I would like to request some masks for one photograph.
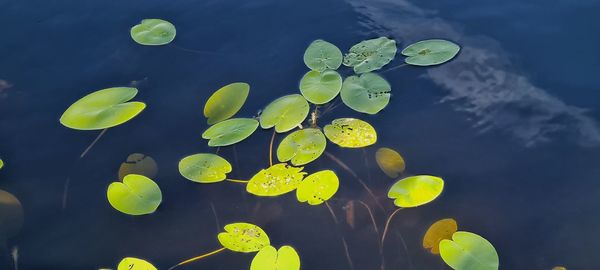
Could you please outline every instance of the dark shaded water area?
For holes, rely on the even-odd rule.
[[[448,269],[440,259],[421,248],[422,235],[432,222],[450,216],[458,221],[459,229],[478,233],[492,242],[500,255],[500,269],[549,269],[560,264],[572,269],[598,269],[595,246],[600,240],[600,124],[600,41],[599,28],[600,0],[544,1],[334,0],[283,1],[279,0],[234,1],[74,1],[0,0],[0,62],[0,155],[7,165],[0,172],[0,188],[17,196],[25,209],[25,222],[20,233],[8,241],[8,247],[18,246],[20,269],[114,269],[123,256],[146,258],[162,270],[181,260],[218,248],[217,226],[211,203],[221,224],[244,221],[262,225],[275,245],[292,244],[300,254],[304,269],[349,269],[339,235],[345,235],[356,269],[379,269],[377,238],[365,212],[357,211],[357,225],[336,227],[326,207],[298,204],[293,193],[275,198],[260,198],[247,194],[243,185],[232,183],[201,185],[186,180],[177,172],[177,161],[190,154],[213,151],[200,136],[207,126],[201,110],[210,93],[231,82],[244,81],[251,85],[249,100],[237,115],[251,117],[276,97],[298,92],[298,81],[307,70],[301,58],[309,42],[322,37],[345,51],[360,40],[382,36],[394,38],[402,47],[425,38],[445,38],[462,45],[462,52],[451,62],[435,68],[404,67],[382,74],[392,85],[392,100],[386,109],[374,116],[361,114],[342,106],[318,120],[321,126],[337,117],[356,117],[370,122],[378,131],[378,144],[363,150],[342,149],[330,143],[327,150],[351,166],[379,196],[395,181],[386,177],[375,164],[374,150],[385,145],[401,152],[407,163],[407,174],[430,174],[444,177],[446,184],[443,195],[426,206],[401,211],[393,223],[385,254],[391,269]],[[108,131],[81,162],[77,157],[99,133],[69,130],[58,123],[59,116],[71,103],[93,90],[134,84],[140,90],[137,99],[148,103],[147,109],[132,121]],[[114,210],[106,200],[106,187],[117,178],[118,165],[132,152],[150,154],[159,164],[156,180],[163,192],[163,203],[155,214],[139,217],[126,216]],[[268,148],[271,131],[261,130],[243,142],[220,150],[222,156],[233,162],[235,178],[246,179],[268,164]],[[160,47],[139,46],[130,39],[129,28],[145,18],[163,18],[177,26],[177,37],[172,44]],[[340,175],[341,187],[332,205],[341,220],[345,216],[343,199],[370,199],[353,176],[323,156],[305,169],[312,172],[330,167]],[[181,269],[248,269],[252,256],[226,252]],[[62,208],[65,180],[71,176],[67,208]],[[13,269],[6,249],[0,269]],[[389,66],[402,64],[399,55]],[[403,248],[398,232],[404,237],[407,249]],[[382,200],[391,211],[393,202]],[[380,227],[385,217],[377,213]]]

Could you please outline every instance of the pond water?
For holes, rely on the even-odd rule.
[[[25,221],[19,234],[8,240],[2,252],[0,269],[13,269],[10,250],[18,250],[19,269],[114,269],[123,257],[132,256],[147,259],[160,269],[219,247],[216,235],[223,224],[245,220],[263,226],[276,246],[290,244],[301,254],[303,269],[349,269],[340,235],[345,237],[355,269],[379,269],[380,259],[377,237],[364,210],[354,211],[355,226],[347,226],[344,199],[361,199],[376,207],[353,176],[325,156],[305,168],[309,171],[331,168],[338,173],[342,187],[331,204],[341,222],[337,227],[326,207],[298,203],[293,194],[264,199],[247,194],[243,185],[232,183],[202,185],[185,180],[176,169],[178,161],[189,154],[213,151],[200,136],[207,126],[201,110],[211,93],[225,84],[243,80],[251,85],[250,96],[238,116],[251,117],[277,97],[298,92],[298,82],[307,69],[301,58],[306,48],[314,39],[323,38],[345,51],[360,41],[385,35],[396,40],[399,48],[426,38],[449,39],[461,45],[461,53],[449,63],[429,68],[406,66],[382,74],[392,86],[391,103],[377,115],[363,115],[342,105],[319,119],[320,126],[338,117],[356,117],[370,122],[378,131],[378,144],[364,149],[343,149],[331,144],[326,149],[349,166],[382,198],[394,181],[380,171],[373,157],[378,146],[397,149],[407,162],[406,175],[427,174],[442,176],[447,184],[442,195],[430,204],[400,211],[392,223],[384,254],[389,269],[449,269],[438,256],[432,255],[422,248],[422,238],[429,225],[442,218],[456,218],[460,230],[475,232],[492,242],[500,257],[500,269],[549,269],[560,264],[570,269],[598,269],[595,246],[600,240],[600,165],[600,40],[597,16],[600,0],[517,1],[360,0],[144,1],[82,1],[0,0],[0,23],[4,26],[0,47],[0,155],[6,164],[0,172],[0,188],[14,194],[23,204]],[[72,102],[97,89],[132,85],[140,90],[136,99],[146,102],[149,107],[132,121],[107,131],[84,159],[77,158],[100,131],[76,131],[63,127],[57,119]],[[117,178],[118,168],[129,154],[138,152],[154,157],[160,169],[155,179],[163,191],[163,202],[155,214],[138,217],[127,216],[114,210],[106,200],[106,187]],[[260,130],[242,143],[220,149],[219,154],[233,162],[233,178],[246,179],[268,164],[270,130]],[[170,20],[177,28],[177,36],[171,44],[159,47],[141,46],[132,41],[128,29],[146,17]],[[225,252],[179,269],[248,269],[253,255]],[[375,211],[380,228],[385,220],[384,214]],[[383,198],[380,202],[393,211],[392,201]],[[400,55],[388,67],[402,64]]]

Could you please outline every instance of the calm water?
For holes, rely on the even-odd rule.
[[[407,174],[436,174],[447,180],[443,196],[427,206],[402,211],[394,222],[385,254],[391,269],[447,269],[439,257],[430,255],[420,246],[425,229],[439,218],[454,217],[460,229],[475,232],[489,239],[500,253],[501,269],[547,269],[564,264],[570,269],[598,269],[596,245],[600,240],[600,165],[600,37],[597,16],[600,12],[600,0],[549,1],[331,0],[284,1],[280,0],[226,1],[76,1],[0,0],[0,60],[0,154],[8,165],[0,172],[0,189],[10,191],[22,201],[26,220],[19,235],[9,240],[9,247],[18,246],[20,269],[82,269],[115,268],[122,256],[144,257],[163,270],[180,260],[218,248],[213,204],[221,225],[242,220],[262,225],[276,245],[291,244],[300,252],[304,269],[349,269],[338,233],[345,234],[356,269],[378,269],[379,259],[376,237],[364,212],[357,212],[357,227],[336,227],[324,206],[311,207],[297,203],[293,194],[271,199],[246,195],[242,185],[231,183],[200,185],[184,180],[177,171],[177,161],[189,154],[212,151],[199,136],[207,126],[202,115],[203,104],[213,91],[236,80],[251,83],[249,100],[238,115],[250,117],[276,97],[298,92],[297,83],[306,70],[301,58],[305,48],[314,39],[323,38],[345,50],[361,40],[384,35],[398,40],[400,47],[425,38],[447,38],[462,45],[462,52],[453,62],[432,69],[405,67],[383,74],[393,87],[392,103],[377,116],[361,115],[341,106],[318,121],[323,124],[337,117],[357,117],[371,122],[379,132],[378,144],[363,151],[339,149],[331,144],[327,149],[350,165],[381,196],[393,182],[377,169],[373,156],[378,146],[395,147],[407,159]],[[73,131],[60,125],[57,119],[70,104],[90,91],[134,83],[141,90],[137,99],[147,102],[148,108],[133,121],[108,131],[86,158],[77,164],[78,155],[99,133]],[[162,188],[164,201],[156,214],[134,218],[118,213],[108,205],[104,192],[128,154],[140,151],[155,158],[160,166],[156,180]],[[234,163],[233,177],[246,179],[268,164],[269,131],[259,131],[246,141],[219,152]],[[171,45],[156,48],[136,45],[129,36],[129,28],[144,18],[163,18],[175,23],[179,34]],[[340,174],[342,186],[336,198],[368,198],[352,176],[324,157],[307,167],[308,172],[331,167]],[[248,269],[252,255],[224,253],[181,269]],[[70,174],[71,179],[66,210],[62,208],[64,182]],[[1,269],[12,269],[7,250],[3,250]],[[342,220],[344,203],[331,202]],[[405,236],[406,252],[395,231]],[[400,57],[390,65],[401,64]],[[193,53],[182,48],[203,51]]]

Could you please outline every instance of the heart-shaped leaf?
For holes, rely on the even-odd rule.
[[[303,167],[296,167],[290,166],[284,163],[279,163],[260,171],[251,178],[247,185],[247,192],[259,196],[278,196],[292,191],[296,189],[306,174],[305,172],[302,172]]]
[[[351,148],[356,148],[365,147],[374,144],[377,140],[377,135],[375,129],[368,123],[359,119],[349,118],[340,118],[332,121],[332,123],[324,127],[324,132],[327,138],[332,142],[342,147]]]
[[[405,208],[414,207],[429,203],[440,195],[444,186],[444,180],[438,177],[426,175],[418,175],[405,178],[398,181],[392,186],[388,192],[388,196],[390,199],[394,199],[394,205]]]
[[[233,223],[225,226],[224,228],[225,232],[219,233],[217,238],[223,247],[235,252],[249,253],[258,251],[265,247],[270,245],[270,241],[268,235],[259,227],[253,224],[245,223]]]
[[[310,102],[314,104],[324,104],[334,99],[339,93],[342,87],[342,78],[339,73],[333,70],[326,70],[322,72],[312,70],[305,74],[301,80],[299,88],[303,96]]]
[[[373,73],[365,73],[359,76],[351,76],[345,79],[341,91],[341,99],[347,106],[359,112],[370,114],[376,114],[388,105],[390,98],[391,87],[387,81],[378,75]]]
[[[453,269],[458,270],[497,270],[499,267],[499,257],[493,245],[486,239],[476,234],[462,231],[454,233],[451,240],[442,240],[439,245],[441,258]]]
[[[432,254],[439,254],[439,244],[442,240],[447,239],[451,239],[453,234],[458,230],[457,223],[453,218],[446,218],[438,221],[432,224],[427,231],[423,239],[423,246],[425,249],[429,249]]]
[[[333,197],[339,188],[339,180],[336,174],[330,170],[324,170],[312,174],[306,177],[301,183],[296,192],[298,202],[307,202],[311,205],[319,205]]]
[[[214,147],[231,145],[239,142],[250,136],[257,129],[259,124],[257,120],[248,118],[233,118],[218,123],[210,127],[202,134],[202,138],[209,139],[208,145]]]
[[[158,185],[150,179],[141,175],[130,174],[124,177],[123,182],[114,182],[109,185],[107,192],[107,196],[110,204],[117,210],[123,213],[131,215],[139,215],[150,214],[156,211],[162,200],[162,194]]]
[[[247,83],[237,82],[225,86],[213,93],[206,103],[204,109],[204,116],[208,118],[207,123],[211,125],[230,118],[238,112],[245,102],[249,93],[250,87]]]
[[[141,21],[141,23],[136,25],[131,28],[130,33],[133,40],[137,43],[143,45],[164,45],[169,43],[175,39],[176,33],[176,29],[174,25],[167,21],[160,19],[145,19]]]
[[[189,180],[200,183],[213,183],[222,181],[226,179],[226,174],[232,172],[232,166],[228,161],[218,155],[207,153],[200,153],[183,158],[179,163],[179,171],[182,176]]]
[[[268,246],[263,248],[257,253],[252,261],[251,265],[250,270],[300,270],[300,258],[298,254],[294,248],[290,246],[284,246],[277,250],[272,246]]]
[[[430,39],[417,42],[405,48],[402,52],[402,54],[408,57],[404,60],[407,64],[419,66],[430,66],[444,63],[450,60],[456,56],[460,50],[460,47],[454,43],[446,40],[434,39]]]
[[[128,156],[126,162],[122,163],[119,169],[118,174],[120,180],[123,180],[126,175],[132,174],[136,174],[143,175],[149,178],[155,178],[158,172],[158,166],[156,162],[152,157],[139,153],[135,153]]]
[[[343,56],[340,50],[334,45],[326,41],[322,40],[314,40],[309,46],[306,50],[304,56],[304,61],[307,67],[313,70],[321,72],[327,69],[336,70],[341,65]]]
[[[24,220],[24,215],[23,208],[20,201],[12,194],[3,190],[0,190],[0,243],[4,243],[4,241],[8,239],[17,235],[21,228]]]
[[[397,50],[395,41],[384,37],[380,37],[375,39],[365,40],[353,46],[345,56],[343,62],[345,66],[353,67],[355,73],[358,74],[364,73],[380,69],[394,59]]]
[[[260,117],[260,124],[263,129],[268,129],[272,127],[275,127],[276,132],[281,133],[286,132],[300,125],[307,117],[309,110],[309,105],[305,98],[298,94],[293,94],[291,95],[283,96],[270,103],[263,111]]]
[[[393,149],[382,147],[377,150],[375,157],[376,157],[376,161],[381,170],[390,178],[395,178],[399,176],[405,169],[405,162],[401,155]]]
[[[311,162],[318,158],[324,151],[326,147],[326,140],[324,134],[319,129],[313,128],[307,128],[305,129],[295,131],[284,138],[279,145],[277,151],[277,157],[280,162],[285,162],[290,161],[295,166],[303,165]]]
[[[136,258],[130,257],[125,257],[119,264],[117,270],[157,270],[157,268],[155,267],[150,263],[144,260]]]

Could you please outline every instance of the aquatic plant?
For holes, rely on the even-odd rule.
[[[405,48],[401,53],[408,57],[404,60],[407,64],[419,66],[429,66],[442,64],[450,60],[456,56],[460,50],[460,47],[454,43],[446,40],[434,39],[430,39],[417,42]]]
[[[6,191],[0,189],[0,245],[4,245],[6,240],[13,237],[17,235],[21,228],[23,224],[24,218],[24,213],[23,208],[20,201],[12,194]]]
[[[158,166],[156,162],[152,157],[139,153],[133,153],[127,157],[126,161],[121,164],[119,168],[118,175],[119,179],[123,180],[126,175],[133,174],[137,174],[145,176],[152,179],[157,176],[158,170]]]
[[[452,269],[459,270],[496,270],[499,266],[499,257],[493,245],[486,239],[474,233],[462,231],[457,231],[452,236],[452,240],[444,239],[439,244],[439,248],[440,254],[445,263],[449,265]]]
[[[458,226],[456,221],[450,217],[445,219],[439,220],[432,224],[428,229],[425,234],[423,238],[423,246],[425,249],[429,249],[432,254],[439,254],[439,243],[443,240],[447,239],[451,239],[453,234],[458,230]]]
[[[247,83],[237,82],[224,86],[212,94],[206,103],[204,109],[204,115],[207,119],[207,123],[211,125],[230,118],[236,114],[241,108],[245,102],[249,93],[250,87]]]
[[[228,146],[239,142],[249,137],[258,128],[259,124],[257,120],[249,118],[233,118],[215,124],[210,127],[202,134],[202,138],[209,140],[208,145],[211,146]]]
[[[176,35],[176,30],[175,26],[171,23],[167,21],[160,19],[144,19],[138,24],[134,26],[130,29],[130,33],[133,40],[137,43],[141,45],[147,45],[152,46],[165,45],[173,41]]]
[[[107,197],[111,206],[120,212],[131,215],[142,215],[154,213],[162,201],[162,194],[158,185],[151,179],[142,175],[129,174],[120,182],[114,182],[110,184],[107,190]]]
[[[1,170],[4,166],[4,162],[1,158],[0,160],[0,168]]]
[[[396,42],[386,37],[380,37],[375,39],[365,40],[351,47],[348,53],[344,57],[343,64],[349,67],[352,67],[355,73],[359,74],[377,70],[381,68],[393,60],[397,51]]]
[[[406,167],[404,159],[398,152],[390,148],[382,147],[377,150],[375,156],[376,162],[381,170],[390,178],[396,178],[402,173],[403,173]]]
[[[131,257],[127,257],[122,259],[118,265],[117,270],[157,270],[157,268],[150,263],[142,259]]]

